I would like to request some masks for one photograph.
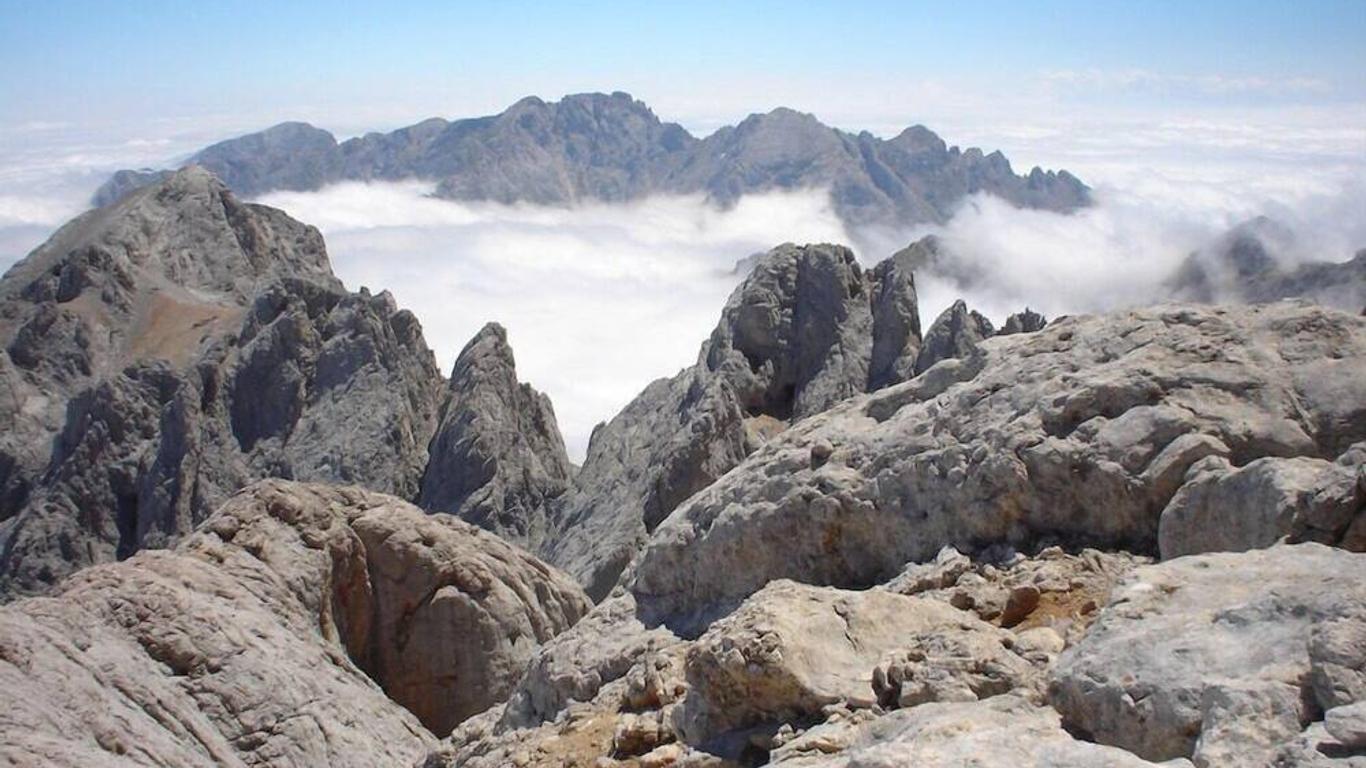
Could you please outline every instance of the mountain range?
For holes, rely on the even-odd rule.
[[[498,115],[450,121],[438,117],[387,133],[372,133],[338,142],[331,133],[302,122],[289,122],[206,147],[186,161],[212,171],[239,195],[250,197],[276,190],[309,191],[340,181],[424,180],[435,183],[435,195],[446,199],[565,206],[593,201],[620,202],[661,194],[701,194],[720,206],[729,206],[745,194],[777,190],[828,189],[836,212],[849,224],[909,224],[946,221],[962,197],[984,191],[1022,207],[1068,212],[1089,205],[1089,189],[1071,173],[1036,169],[1018,176],[1002,153],[952,147],[923,125],[909,127],[890,140],[828,127],[811,115],[784,108],[753,116],[699,139],[677,124],[663,122],[643,103],[622,92],[568,95],[556,103],[525,97]],[[95,205],[106,205],[135,188],[165,176],[166,171],[119,171],[94,194]]]

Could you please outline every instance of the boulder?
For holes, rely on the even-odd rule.
[[[1202,766],[1261,764],[1314,717],[1316,692],[1312,680],[1311,638],[1320,626],[1352,614],[1366,597],[1366,557],[1311,543],[1238,553],[1190,556],[1136,569],[1082,640],[1062,655],[1052,673],[1048,698],[1069,726],[1101,743],[1119,746],[1153,761],[1192,756]]]
[[[1164,558],[1209,551],[1237,551],[1268,546],[1283,538],[1359,548],[1363,542],[1347,540],[1352,525],[1366,510],[1366,445],[1357,445],[1333,462],[1311,457],[1265,457],[1235,468],[1225,457],[1210,456],[1189,469],[1186,481],[1162,512],[1159,527],[1159,547]]]
[[[937,702],[899,711],[851,728],[841,723],[818,727],[774,750],[767,764],[787,768],[851,768],[871,766],[930,768],[972,765],[1053,768],[1151,768],[1155,765],[1120,749],[1077,740],[1061,727],[1057,713],[1012,694],[977,702]]]
[[[825,706],[838,704],[865,709],[876,703],[875,697],[906,697],[907,705],[944,698],[985,697],[1008,690],[1029,675],[1029,664],[1008,650],[1009,635],[941,602],[897,595],[886,591],[849,592],[779,580],[762,589],[729,616],[717,622],[688,649],[686,667],[688,693],[683,706],[681,731],[686,742],[703,745],[723,739],[731,732],[786,723],[801,724],[819,716]],[[980,664],[960,663],[953,651],[965,649],[977,654]]]

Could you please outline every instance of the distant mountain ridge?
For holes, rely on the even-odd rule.
[[[305,123],[291,122],[206,147],[187,161],[212,171],[239,195],[251,196],[277,190],[310,191],[334,182],[421,179],[436,182],[436,195],[445,199],[568,205],[588,201],[621,202],[656,194],[701,194],[726,207],[747,193],[829,187],[835,209],[847,224],[942,223],[964,196],[979,192],[992,193],[1018,206],[1068,212],[1090,204],[1089,188],[1068,172],[1036,169],[1018,176],[1002,153],[952,147],[923,125],[912,126],[890,140],[828,127],[812,115],[780,107],[698,139],[678,124],[662,122],[647,105],[623,92],[568,95],[556,103],[525,97],[498,115],[452,121],[434,118],[388,133],[371,133],[338,143],[331,133]],[[133,189],[163,178],[167,171],[119,171],[94,194],[94,205],[105,206]]]

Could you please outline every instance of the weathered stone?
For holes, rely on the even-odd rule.
[[[546,534],[548,505],[568,489],[573,473],[549,398],[518,381],[514,360],[503,327],[490,323],[466,345],[456,360],[431,447],[417,503],[428,511],[446,511],[534,551],[542,545]]]
[[[879,380],[908,370],[905,355],[918,344],[918,330],[906,313],[915,305],[914,286],[909,274],[887,266],[866,274],[846,247],[825,245],[797,246],[787,244],[766,253],[727,302],[718,325],[700,351],[698,363],[672,379],[654,382],[613,420],[595,430],[573,488],[555,508],[554,533],[541,550],[548,559],[576,576],[596,600],[605,596],[648,536],[679,504],[727,472],[767,440],[768,431],[750,428],[758,420],[785,425],[869,388],[874,357],[882,368]]]
[[[352,488],[266,481],[237,494],[174,551],[145,551],[122,563],[89,568],[65,582],[56,597],[26,599],[0,609],[0,677],[9,696],[0,720],[0,758],[17,764],[86,765],[125,759],[151,764],[372,765],[378,763],[412,764],[435,742],[421,721],[441,733],[461,718],[491,705],[512,685],[535,646],[569,625],[588,608],[587,600],[571,580],[493,536],[446,516],[431,516],[397,499]]]
[[[941,702],[901,710],[852,728],[842,725],[820,726],[774,751],[768,764],[788,768],[858,768],[875,766],[929,768],[971,765],[1052,768],[1150,768],[1154,765],[1122,750],[1076,740],[1061,727],[1057,713],[1011,694],[976,702]],[[831,755],[817,744],[836,746]]]
[[[1209,765],[1244,765],[1248,749],[1262,754],[1310,719],[1310,638],[1317,625],[1341,618],[1366,599],[1366,558],[1313,543],[1230,554],[1209,554],[1181,558],[1136,570],[1082,640],[1063,654],[1053,672],[1049,698],[1069,726],[1083,731],[1099,742],[1119,746],[1154,761],[1193,756]],[[1264,734],[1251,742],[1251,732]]]
[[[988,319],[975,311],[969,311],[963,300],[958,300],[941,314],[925,333],[923,342],[915,363],[915,374],[923,373],[937,363],[947,359],[967,359],[983,340],[994,335],[995,331]]]
[[[913,675],[908,665],[891,662],[898,691],[909,696],[911,686],[924,680],[926,701],[934,698],[933,691],[966,690],[977,682],[976,692],[991,696],[1003,682],[1007,690],[1030,665],[1003,648],[1009,635],[943,603],[881,591],[849,592],[776,581],[754,595],[733,613],[716,623],[690,647],[687,656],[688,693],[682,711],[682,737],[691,744],[708,744],[731,732],[763,725],[807,721],[832,703],[867,708],[875,703],[874,669],[886,655],[909,645],[919,665]],[[977,650],[989,647],[1003,652],[980,668],[954,668],[955,662],[937,654],[933,635],[948,633]],[[885,662],[881,668],[885,687],[892,684]]]
[[[911,381],[842,403],[795,425],[681,506],[655,532],[626,581],[647,618],[692,635],[773,579],[790,578],[809,583],[861,588],[889,580],[909,562],[930,560],[946,543],[967,551],[997,542],[1027,551],[1047,542],[1155,553],[1161,512],[1183,483],[1189,466],[1209,455],[1224,455],[1240,466],[1265,456],[1339,456],[1366,435],[1366,319],[1301,304],[1283,303],[1251,308],[1207,309],[1165,307],[1104,316],[1066,318],[1037,333],[985,339],[973,363],[946,363]],[[812,467],[810,447],[822,440],[838,447],[837,459]]]
[[[1043,315],[1027,308],[1021,312],[1010,315],[1001,328],[997,331],[997,335],[1008,335],[1020,333],[1031,333],[1043,330],[1047,325],[1047,320]]]
[[[1366,749],[1366,700],[1333,708],[1325,713],[1324,724],[1327,731],[1346,747],[1354,749]]]
[[[234,491],[255,479],[272,476],[359,484],[411,498],[416,494],[434,421],[440,378],[414,316],[397,308],[389,294],[346,293],[331,272],[319,233],[275,210],[239,202],[208,173],[193,167],[74,220],[7,273],[0,285],[0,337],[15,355],[14,364],[0,363],[0,416],[9,426],[0,437],[0,519],[11,518],[0,534],[0,594],[43,590],[78,567],[126,557],[141,548],[172,546]]]
[[[1336,463],[1309,457],[1282,458],[1269,456],[1236,468],[1224,457],[1208,457],[1189,469],[1186,481],[1162,513],[1159,529],[1159,544],[1164,558],[1209,551],[1235,551],[1268,546],[1283,538],[1341,545],[1353,520],[1366,512],[1366,495],[1357,482],[1359,469],[1366,465],[1366,450],[1358,446],[1344,453]]]

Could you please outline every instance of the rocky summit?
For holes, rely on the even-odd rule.
[[[1065,171],[1034,170],[1018,176],[1002,153],[951,147],[926,127],[916,125],[889,139],[827,127],[811,115],[781,108],[753,116],[699,139],[677,124],[662,122],[645,104],[622,92],[572,94],[555,103],[528,96],[496,116],[449,121],[437,117],[390,133],[371,133],[338,143],[329,132],[293,121],[207,147],[188,160],[216,173],[236,192],[250,197],[274,190],[314,190],[333,182],[419,179],[435,182],[437,196],[449,199],[567,205],[588,201],[621,202],[656,194],[699,194],[727,207],[745,194],[778,190],[828,189],[835,209],[847,223],[900,225],[944,221],[965,196],[984,191],[1023,207],[1067,212],[1089,204],[1089,188]],[[162,179],[166,172],[146,170],[118,172],[95,193],[94,204],[107,206],[135,187]]]
[[[519,377],[506,329],[490,322],[461,350],[448,379],[437,370],[416,319],[383,293],[349,292],[333,275],[318,231],[270,208],[244,203],[209,171],[193,167],[131,180],[119,200],[75,219],[0,281],[0,686],[0,763],[26,766],[191,765],[658,768],[984,766],[1353,768],[1366,757],[1366,316],[1300,298],[1163,304],[1049,320],[1027,308],[996,326],[962,301],[922,324],[915,272],[954,258],[934,237],[867,268],[843,245],[783,245],[753,257],[690,368],[655,382],[593,434],[583,466],[569,462],[549,399]],[[518,105],[518,126],[545,136],[635,114],[639,140],[661,155],[705,150],[617,96]],[[295,124],[219,156],[273,159],[308,179],[337,173],[331,137]],[[401,169],[456,125],[437,120],[350,147],[379,167]],[[1250,284],[1297,288],[1241,245],[1230,258]],[[719,134],[735,146],[781,158],[785,145],[744,124]],[[630,195],[654,179],[599,162],[592,180]],[[812,146],[824,133],[801,115],[769,116]],[[906,151],[936,147],[932,134],[898,137]],[[572,145],[613,157],[639,145]]]

